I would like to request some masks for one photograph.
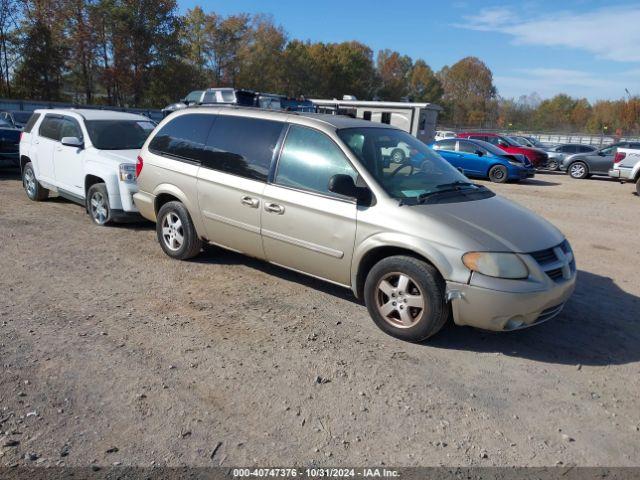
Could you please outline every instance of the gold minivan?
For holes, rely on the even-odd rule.
[[[141,215],[156,222],[158,242],[168,256],[184,260],[198,255],[205,241],[352,289],[356,297],[363,299],[373,320],[383,331],[405,340],[420,341],[436,333],[450,317],[458,324],[499,331],[514,330],[546,321],[559,314],[574,288],[577,269],[570,244],[554,226],[531,212],[470,181],[426,145],[404,131],[388,125],[340,116],[282,112],[224,106],[186,108],[165,118],[152,133],[141,150],[136,171],[139,191],[133,196]],[[402,159],[393,158],[387,153],[402,144],[408,152]]]

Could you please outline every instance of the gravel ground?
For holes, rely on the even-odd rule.
[[[574,181],[563,175],[543,174],[523,184],[491,185],[495,191],[534,210],[561,228],[573,245],[580,269],[577,290],[559,318],[529,330],[499,334],[451,326],[425,344],[407,344],[381,333],[349,292],[236,254],[210,247],[192,262],[172,261],[161,252],[149,223],[102,228],[92,225],[81,207],[58,198],[39,204],[28,200],[15,173],[3,171],[0,180],[0,465],[234,465],[412,466],[417,465],[575,465],[640,466],[640,274],[640,203],[631,186],[604,179]]]

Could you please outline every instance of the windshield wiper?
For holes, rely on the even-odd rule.
[[[462,187],[475,187],[474,189],[482,190],[486,187],[468,182],[458,181],[447,183],[444,184],[436,185],[437,190],[430,191],[424,192],[417,196],[418,203],[423,203],[423,201],[432,196],[440,194],[455,192],[462,192],[471,189]]]

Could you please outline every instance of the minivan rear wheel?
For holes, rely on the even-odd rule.
[[[194,226],[190,215],[184,204],[178,201],[171,201],[163,205],[158,212],[156,228],[158,240],[163,251],[169,256],[176,259],[184,260],[192,258],[199,254],[202,248],[202,241],[199,237]]]
[[[498,183],[505,183],[508,178],[508,172],[507,168],[503,165],[494,165],[489,171],[488,176],[491,182]]]
[[[422,341],[438,332],[448,320],[450,311],[445,298],[445,282],[433,266],[421,260],[407,256],[390,256],[375,264],[368,274],[364,285],[364,300],[370,315],[379,328],[392,336],[412,342]]]

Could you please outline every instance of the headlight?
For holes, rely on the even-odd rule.
[[[488,276],[500,278],[513,279],[522,279],[527,278],[529,273],[527,268],[523,261],[515,254],[511,253],[475,252],[469,252],[463,255],[462,260],[465,266],[471,270]]]
[[[514,160],[508,160],[509,163],[514,166],[523,167],[525,163]]]
[[[119,165],[119,177],[121,181],[129,183],[136,183],[136,165],[134,164],[125,163]]]

